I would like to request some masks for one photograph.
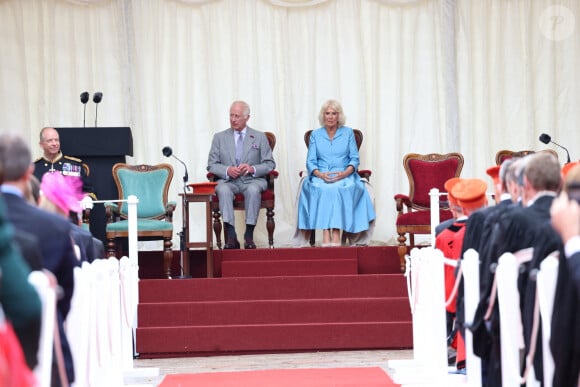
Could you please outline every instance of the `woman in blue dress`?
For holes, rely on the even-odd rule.
[[[368,230],[371,222],[376,218],[373,204],[363,182],[357,172],[359,164],[359,154],[352,128],[345,126],[345,118],[341,104],[334,100],[329,100],[322,105],[319,115],[319,120],[321,127],[312,131],[309,142],[306,164],[308,175],[302,184],[298,206],[298,229],[303,230],[323,229],[323,246],[339,246],[341,239],[341,230],[350,233],[358,233]]]

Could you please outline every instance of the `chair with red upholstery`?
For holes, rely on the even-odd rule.
[[[411,153],[404,156],[403,165],[409,181],[409,195],[399,194],[394,195],[397,210],[396,227],[398,235],[398,249],[401,271],[405,270],[405,256],[409,250],[415,246],[414,234],[431,234],[430,207],[430,198],[429,193],[432,188],[437,188],[441,192],[445,192],[444,183],[452,177],[459,177],[465,160],[460,153],[436,154],[421,154]],[[442,221],[452,218],[452,214],[446,201],[446,196],[441,196],[440,219]],[[406,245],[407,238],[405,234],[409,234],[410,246]]]
[[[266,226],[268,234],[268,241],[270,249],[274,247],[274,242],[273,238],[275,226],[274,215],[275,200],[274,181],[278,176],[278,172],[274,170],[266,175],[267,185],[267,189],[261,193],[261,203],[260,208],[266,210]],[[212,198],[211,207],[213,215],[213,227],[217,245],[220,250],[222,247],[222,241],[221,237],[223,227],[221,219],[221,214],[219,208],[219,200],[216,194]],[[245,211],[244,201],[244,197],[240,192],[234,196],[234,210]],[[267,138],[273,152],[276,144],[276,137],[274,133],[270,132],[264,132]],[[211,181],[216,181],[217,177],[213,173],[208,173],[207,178]]]
[[[523,157],[529,154],[535,153],[535,151],[531,150],[514,151],[508,150],[501,150],[496,153],[495,159],[496,165],[500,165],[506,160],[512,158],[518,158]],[[553,155],[558,160],[558,153],[551,149],[546,149],[539,152],[547,152]]]
[[[353,131],[357,147],[360,151],[360,148],[364,139],[363,133],[358,129],[353,129]],[[368,182],[370,181],[370,177],[372,173],[370,170],[359,169],[358,172],[359,176],[364,179]],[[304,135],[304,141],[307,148],[309,147],[309,143],[312,129],[306,131]],[[310,230],[309,242],[311,246],[315,246],[315,230]],[[299,174],[300,177],[303,177],[305,171],[300,171]]]

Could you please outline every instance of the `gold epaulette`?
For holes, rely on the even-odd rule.
[[[70,156],[63,156],[64,158],[72,160],[79,163],[82,163],[82,160],[78,158]]]

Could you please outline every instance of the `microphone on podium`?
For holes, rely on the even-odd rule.
[[[103,96],[103,93],[101,92],[95,92],[93,96],[93,101],[96,105],[95,112],[95,129],[97,126],[97,121],[98,105],[101,101]]]
[[[566,151],[567,157],[567,163],[570,163],[571,161],[570,155],[569,154],[568,149],[561,145],[551,140],[551,136],[547,134],[543,133],[542,133],[539,138],[540,141],[545,144],[552,143],[558,146]]]
[[[85,91],[80,94],[80,100],[83,105],[84,105],[83,120],[83,128],[85,127],[86,111],[86,105],[89,99],[89,93],[86,91]]]
[[[185,172],[185,173],[183,177],[184,187],[184,192],[188,190],[190,188],[187,186],[188,180],[188,173],[186,164],[180,159],[174,155],[171,147],[167,146],[163,147],[162,152],[165,157],[173,157],[177,160],[184,166]]]

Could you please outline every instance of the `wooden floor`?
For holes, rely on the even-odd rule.
[[[413,355],[412,350],[362,350],[358,351],[339,351],[300,353],[244,355],[154,359],[134,359],[134,372],[125,377],[125,386],[156,386],[162,381],[164,376],[170,374],[238,371],[272,369],[359,367],[366,367],[377,366],[389,373],[388,360],[398,360],[412,359]]]

